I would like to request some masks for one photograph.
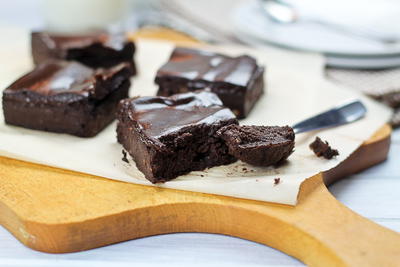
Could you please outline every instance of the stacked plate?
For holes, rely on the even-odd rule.
[[[292,5],[298,10],[299,18],[296,22],[283,24],[273,21],[263,12],[258,1],[247,1],[242,3],[233,10],[232,21],[238,33],[239,38],[248,43],[269,43],[284,47],[300,50],[324,53],[327,57],[328,66],[364,69],[377,69],[400,66],[400,26],[400,2],[387,0],[351,1],[338,0],[334,1],[321,1],[299,0]],[[366,30],[394,41],[388,42],[367,38],[356,32]],[[339,26],[355,32],[355,35],[345,31],[338,30]],[[328,26],[333,24],[335,27]],[[286,3],[292,4],[288,1]]]

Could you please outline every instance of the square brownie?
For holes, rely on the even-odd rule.
[[[136,67],[133,59],[135,51],[135,47],[134,43],[126,39],[125,35],[116,35],[110,34],[104,31],[93,31],[79,34],[65,34],[46,32],[33,32],[31,35],[32,53],[33,59],[35,64],[39,64],[51,59],[74,60],[93,68],[109,68],[124,62],[128,62],[131,65],[132,75],[136,75]]]
[[[263,93],[264,87],[264,68],[258,66],[255,59],[245,55],[234,58],[219,54],[206,51],[183,48],[176,48],[173,52],[168,62],[159,69],[154,82],[159,85],[158,96],[165,96],[208,88],[219,96],[225,106],[231,109],[236,116],[240,119],[245,118],[253,107],[256,102]]]
[[[6,124],[44,131],[69,134],[82,137],[92,137],[113,121],[116,117],[115,112],[120,100],[128,97],[131,73],[129,63],[123,63],[108,69],[93,69],[77,62],[59,61],[48,61],[38,65],[33,71],[20,78],[3,91],[3,110]]]
[[[228,153],[228,148],[225,143],[216,133],[221,127],[232,124],[238,124],[237,119],[230,109],[223,106],[218,96],[211,92],[204,91],[175,95],[170,97],[141,97],[130,99],[125,99],[120,102],[117,113],[118,118],[117,131],[118,141],[133,158],[139,170],[144,173],[145,177],[152,183],[165,182],[193,171],[203,170],[214,166],[230,164],[236,161],[235,157]]]

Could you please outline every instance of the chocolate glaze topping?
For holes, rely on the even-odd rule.
[[[35,70],[19,79],[7,88],[7,92],[15,91],[13,92],[29,90],[43,95],[52,95],[67,92],[74,92],[83,94],[93,87],[95,70],[75,62],[67,63],[69,62],[50,62],[48,63],[38,65]]]
[[[31,72],[22,77],[9,86],[4,92],[5,98],[9,94],[19,94],[23,92],[39,97],[43,96],[56,99],[58,95],[74,95],[87,98],[86,97],[100,99],[110,92],[116,89],[122,82],[130,77],[129,63],[122,63],[112,68],[106,69],[101,68],[97,69],[93,69],[77,62],[57,61],[53,60],[40,64]],[[35,97],[30,100],[34,101]]]
[[[198,92],[175,95],[171,97],[145,97],[121,100],[120,105],[124,106],[118,110],[126,110],[137,128],[144,142],[156,144],[162,148],[166,148],[162,141],[164,137],[189,127],[200,124],[211,125],[217,121],[228,119],[236,121],[236,117],[229,109],[222,106],[222,103],[214,93],[206,91],[200,91]]]
[[[57,58],[66,58],[69,56],[67,54],[69,49],[73,49],[82,48],[90,46],[94,44],[100,44],[105,47],[115,50],[119,51],[123,49],[125,45],[130,42],[122,35],[111,35],[104,31],[95,31],[86,33],[63,34],[60,34],[48,32],[36,32],[32,33],[32,38],[39,38],[46,44],[48,48],[52,50],[55,54]]]
[[[156,77],[171,76],[177,76],[185,78],[189,80],[203,80],[211,82],[225,82],[241,86],[247,86],[257,66],[255,59],[248,56],[242,56],[235,58],[211,52],[184,48],[176,48],[173,52],[168,63],[162,66],[158,72]]]
[[[118,35],[110,34],[105,31],[88,31],[90,32],[65,34],[46,32],[33,32],[31,36],[32,52],[33,59],[35,64],[43,63],[49,60],[57,59],[62,60],[77,61],[92,68],[109,68],[117,65],[123,62],[130,62],[132,75],[136,75],[136,67],[133,58],[135,51],[135,47],[134,43],[130,41],[123,35]]]

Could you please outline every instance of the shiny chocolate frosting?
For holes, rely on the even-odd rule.
[[[48,32],[32,32],[32,38],[39,38],[46,44],[48,48],[54,51],[61,58],[66,57],[65,53],[70,49],[84,48],[90,46],[94,44],[102,44],[102,46],[119,51],[123,49],[125,44],[129,42],[124,35],[112,35],[105,31],[92,31],[88,32],[80,33],[63,34]]]
[[[101,68],[95,69],[86,66],[78,62],[68,61],[53,60],[37,65],[33,71],[20,78],[12,84],[4,91],[4,95],[11,94],[18,94],[23,92],[35,95],[50,97],[63,94],[77,95],[85,97],[100,99],[110,92],[116,89],[125,80],[129,79],[128,63],[122,63],[112,68],[106,69]]]
[[[203,80],[211,82],[225,82],[241,86],[247,86],[257,66],[255,59],[245,55],[237,57],[231,57],[207,51],[184,48],[176,48],[173,52],[168,62],[160,68],[156,77],[172,76],[184,78],[191,80]]]
[[[156,144],[162,148],[165,147],[163,140],[166,136],[183,131],[190,131],[190,127],[197,125],[206,125],[211,126],[216,123],[227,120],[237,122],[236,116],[232,113],[230,109],[224,107],[218,96],[211,92],[207,91],[199,91],[182,94],[178,94],[170,97],[140,97],[132,99],[121,100],[119,112],[127,112],[130,119],[137,128],[142,139],[147,145]]]

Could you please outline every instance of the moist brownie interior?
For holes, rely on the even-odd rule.
[[[281,127],[279,126],[247,126],[229,125],[219,130],[218,135],[225,140],[229,148],[229,152],[237,158],[249,164],[260,166],[267,166],[274,165],[289,157],[293,151],[295,135],[292,128],[288,126]]]
[[[165,182],[193,171],[203,170],[214,166],[230,164],[237,160],[228,153],[228,148],[225,143],[216,133],[221,127],[231,124],[238,124],[237,120],[234,114],[227,108],[223,107],[218,97],[212,92],[202,91],[192,93],[180,94],[169,97],[143,97],[122,100],[119,105],[118,112],[118,121],[117,132],[118,140],[133,158],[139,170],[143,172],[146,178],[152,183]]]

